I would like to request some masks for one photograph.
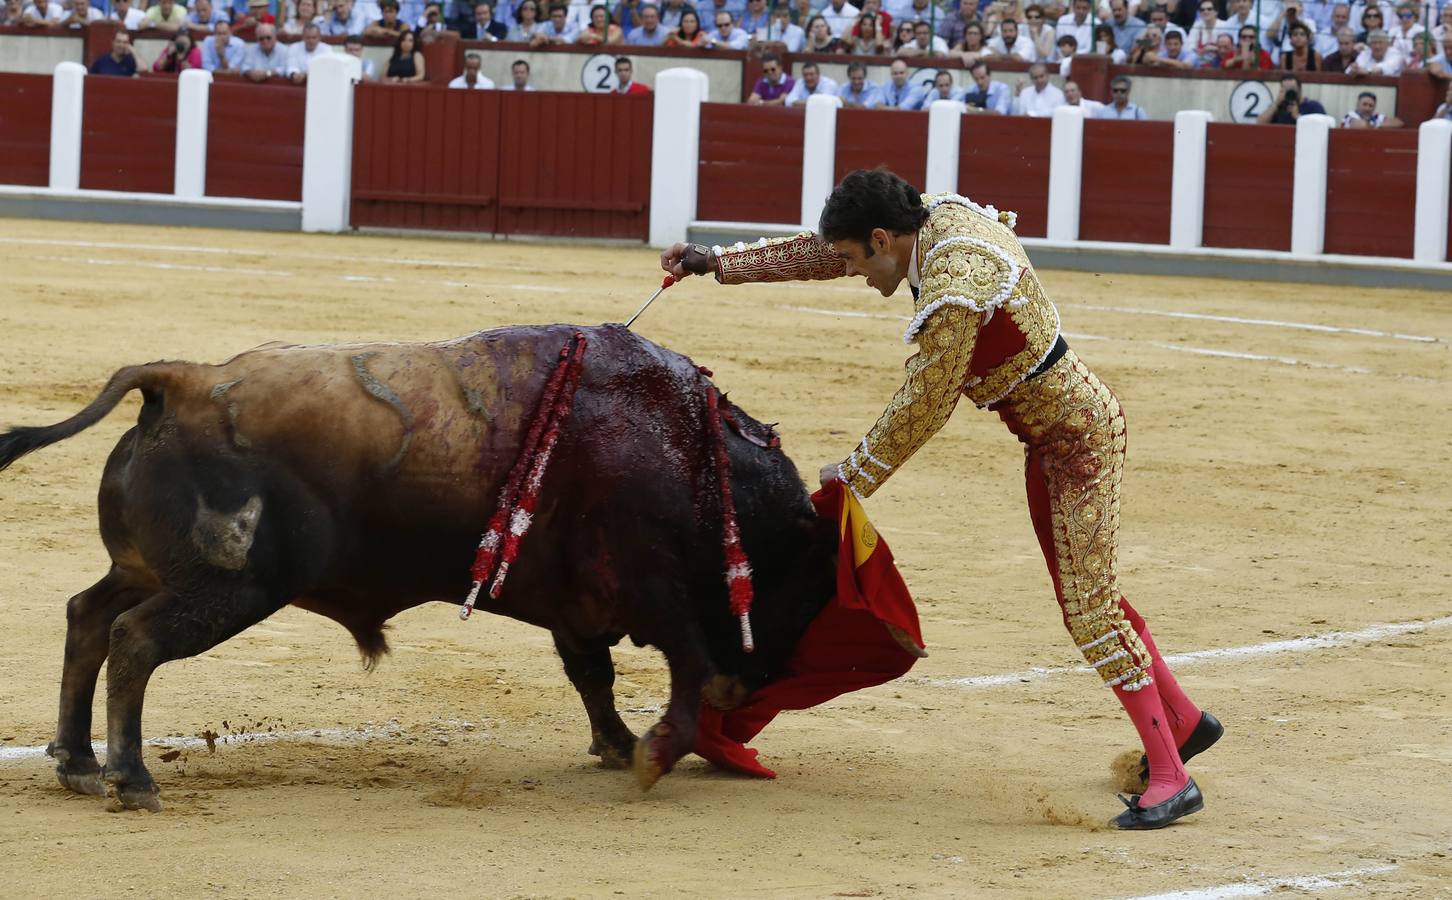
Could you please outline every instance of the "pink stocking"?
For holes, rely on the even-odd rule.
[[[1134,724],[1148,758],[1151,775],[1148,788],[1141,797],[1140,804],[1142,808],[1156,805],[1167,800],[1185,786],[1188,776],[1180,761],[1176,740],[1165,719],[1164,707],[1155,682],[1135,691],[1127,691],[1119,687],[1112,689]]]
[[[1173,734],[1176,745],[1183,745],[1200,721],[1201,712],[1185,693],[1162,658],[1143,619],[1125,598],[1120,598],[1120,606],[1130,624],[1138,634],[1153,659],[1152,676],[1162,704],[1164,716]]]

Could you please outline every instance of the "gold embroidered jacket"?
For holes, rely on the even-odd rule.
[[[840,476],[860,498],[868,496],[945,424],[962,393],[980,407],[1002,400],[1047,357],[1059,336],[1058,312],[1045,295],[1012,228],[1015,217],[954,194],[922,195],[930,216],[916,238],[921,284],[904,342],[918,344],[918,352],[907,361],[905,382],[867,435],[841,465]],[[846,275],[846,262],[810,231],[791,237],[715,249],[718,281],[726,283],[829,279]]]

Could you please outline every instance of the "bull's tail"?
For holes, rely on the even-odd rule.
[[[146,365],[125,367],[115,373],[95,400],[71,418],[50,426],[19,427],[0,435],[0,472],[13,462],[29,453],[73,436],[98,422],[113,410],[127,393],[138,388],[149,394],[159,395],[170,381],[175,369],[172,364],[154,363]]]

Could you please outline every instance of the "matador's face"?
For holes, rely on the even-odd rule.
[[[902,240],[884,229],[874,229],[871,233],[867,244],[851,239],[844,239],[832,242],[834,248],[848,263],[847,276],[861,275],[865,277],[868,285],[876,289],[885,297],[892,296],[907,273],[906,256],[899,261],[895,238]],[[907,240],[913,240],[913,236],[907,236]]]

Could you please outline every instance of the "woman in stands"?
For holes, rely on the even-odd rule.
[[[1237,45],[1230,58],[1222,60],[1221,69],[1270,69],[1274,67],[1269,53],[1260,47],[1257,32],[1254,26],[1246,26],[1240,30]]]
[[[911,48],[915,40],[915,33],[912,21],[902,21],[897,25],[894,39],[892,43],[893,53],[902,55],[904,46]]]
[[[682,12],[678,28],[670,32],[664,44],[669,47],[691,47],[698,48],[704,46],[706,41],[706,35],[701,28],[698,14],[692,9],[688,8]]]
[[[1109,55],[1113,64],[1125,64],[1127,60],[1126,50],[1117,47],[1116,39],[1113,28],[1107,23],[1101,22],[1094,27],[1094,53]]]
[[[1356,41],[1357,45],[1366,45],[1371,31],[1385,29],[1384,16],[1379,6],[1367,6],[1362,16],[1361,29],[1357,36]]]
[[[810,20],[806,29],[807,35],[806,43],[803,49],[803,53],[833,53],[838,52],[842,43],[832,35],[830,27],[824,17],[815,14]]]
[[[575,43],[583,45],[608,45],[623,44],[624,38],[622,29],[611,21],[611,15],[606,5],[598,4],[591,7],[589,24],[578,33]]]
[[[508,38],[510,42],[528,43],[532,40],[540,24],[539,19],[539,8],[537,0],[523,0],[515,10],[516,23],[510,31]]]
[[[965,28],[962,41],[951,50],[961,58],[965,68],[971,69],[987,51],[984,28],[978,22],[970,22]]]
[[[316,0],[297,0],[292,16],[278,29],[281,35],[296,37],[301,37],[304,27],[310,23],[322,24],[322,18],[317,12]]]
[[[1323,66],[1323,60],[1311,45],[1311,35],[1308,25],[1299,21],[1289,28],[1291,49],[1282,53],[1280,68],[1296,72],[1321,71]]]
[[[881,34],[878,27],[878,17],[868,14],[864,14],[859,17],[855,35],[847,37],[849,52],[855,55],[881,56],[890,54],[892,49],[885,35]]]
[[[189,31],[184,28],[176,32],[164,51],[157,57],[152,66],[153,72],[180,72],[189,69],[201,69],[203,66],[199,47],[195,44]]]
[[[1219,18],[1219,13],[1214,0],[1199,0],[1198,8],[1199,18],[1189,30],[1186,44],[1201,60],[1201,65],[1207,67],[1215,65],[1214,61],[1218,56],[1216,44],[1219,35],[1226,32],[1227,24]]]
[[[389,83],[418,83],[424,81],[427,74],[423,55],[418,49],[413,32],[403,32],[397,39],[386,73],[385,81]]]

